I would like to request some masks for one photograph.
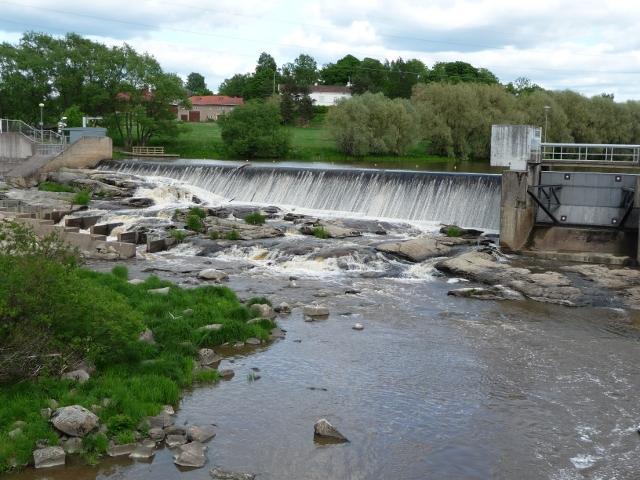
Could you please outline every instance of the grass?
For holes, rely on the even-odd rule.
[[[70,186],[61,184],[56,182],[46,181],[48,182],[43,182],[38,185],[38,190],[42,191],[51,192],[60,192],[71,193],[76,192],[76,189]]]
[[[313,228],[312,235],[315,237],[321,239],[327,239],[329,238],[329,234],[325,228],[321,226],[318,226]]]
[[[184,230],[172,229],[169,233],[170,236],[178,242],[176,243],[181,243],[187,238],[187,234]]]
[[[311,161],[356,164],[362,164],[382,167],[386,165],[394,166],[398,168],[407,168],[422,164],[443,163],[452,162],[448,158],[424,154],[426,147],[424,143],[419,143],[404,156],[380,155],[373,155],[362,157],[352,157],[341,153],[336,149],[334,141],[331,137],[325,123],[325,116],[321,113],[306,127],[289,126],[285,127],[291,133],[291,149],[286,159],[300,161]],[[153,145],[164,146],[167,152],[177,154],[184,158],[199,159],[230,159],[225,151],[219,126],[214,122],[205,122],[201,123],[185,123],[180,126],[182,131],[177,137],[165,138],[158,138],[152,141]]]
[[[245,223],[253,225],[262,225],[264,224],[266,220],[266,216],[256,211],[249,214],[244,218]]]
[[[240,239],[240,235],[238,231],[234,229],[233,229],[225,235],[225,239],[235,241]]]
[[[249,299],[244,303],[249,307],[255,304],[265,304],[271,306],[272,306],[272,304],[268,298],[264,297],[253,297]]]
[[[90,192],[86,190],[82,190],[77,193],[76,194],[72,199],[71,202],[73,205],[77,205],[84,206],[88,205],[91,199],[91,192]]]
[[[201,217],[195,214],[189,214],[186,218],[185,223],[187,229],[197,232],[202,232],[204,228],[204,223]]]
[[[58,437],[40,411],[49,405],[50,399],[58,400],[60,406],[79,404],[89,409],[97,405],[96,413],[108,428],[107,435],[93,434],[84,438],[83,455],[87,463],[95,463],[104,452],[110,439],[120,443],[129,443],[134,440],[144,417],[157,414],[164,405],[177,405],[183,389],[198,381],[214,381],[218,379],[217,371],[194,371],[194,363],[199,347],[214,347],[226,342],[244,341],[251,337],[267,340],[274,324],[268,321],[251,324],[246,323],[251,317],[248,308],[240,303],[233,292],[225,287],[213,286],[184,289],[153,276],[140,285],[132,285],[127,282],[128,275],[126,267],[115,267],[111,273],[100,273],[80,268],[73,268],[73,278],[78,278],[88,294],[96,290],[109,293],[108,297],[115,307],[128,309],[136,320],[153,331],[156,344],[151,345],[130,339],[137,350],[135,357],[114,352],[109,363],[104,364],[97,361],[98,370],[85,384],[77,384],[51,375],[4,384],[0,387],[0,473],[18,469],[30,462],[37,439],[47,439],[50,445],[59,444]],[[17,420],[26,422],[23,433],[13,440],[8,434]],[[217,322],[225,326],[218,331],[199,330],[201,326]],[[147,290],[170,287],[169,295],[153,295]],[[49,320],[56,326],[58,305]],[[95,336],[110,336],[109,330],[93,332]],[[181,313],[186,309],[193,309],[193,314],[187,317]],[[85,338],[82,343],[89,346],[95,339]],[[58,300],[64,304],[72,300],[61,296]],[[82,323],[86,318],[73,318],[73,322]],[[58,287],[50,284],[49,289]]]
[[[443,233],[448,237],[460,237],[462,234],[462,229],[456,226],[448,226],[447,228],[443,230]]]

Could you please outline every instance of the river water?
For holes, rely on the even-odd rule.
[[[406,480],[441,479],[640,479],[640,415],[639,322],[634,312],[609,308],[571,308],[528,301],[510,302],[479,301],[447,296],[447,291],[463,281],[438,275],[431,260],[421,264],[362,262],[352,255],[341,264],[307,257],[280,259],[249,249],[234,249],[208,256],[197,256],[186,247],[165,253],[151,255],[128,262],[132,277],[149,275],[149,269],[177,282],[185,282],[199,269],[212,266],[230,272],[229,286],[242,298],[265,294],[273,301],[301,305],[315,300],[331,307],[328,320],[305,322],[299,308],[277,320],[287,336],[268,346],[249,351],[229,351],[220,368],[234,368],[234,379],[187,392],[177,410],[177,424],[217,424],[217,436],[208,443],[207,467],[184,472],[174,466],[170,449],[160,449],[151,463],[108,459],[95,468],[74,464],[45,471],[26,470],[10,479],[206,479],[212,466],[258,474],[258,479],[383,479]],[[351,442],[343,444],[318,444],[313,439],[313,423],[327,417]],[[284,243],[303,246],[318,240],[288,234]],[[92,267],[107,270],[113,265],[97,262]],[[358,321],[366,326],[362,332],[350,328]],[[254,382],[247,379],[252,372],[262,377]],[[341,248],[352,241],[336,241]]]

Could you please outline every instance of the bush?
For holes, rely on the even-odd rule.
[[[210,230],[208,235],[210,239],[215,240],[221,239],[220,238],[220,232],[214,230]]]
[[[206,217],[206,212],[202,208],[196,207],[190,207],[188,211],[188,216],[192,216],[190,215],[196,216],[201,219],[207,218]]]
[[[320,239],[327,239],[329,238],[329,234],[325,228],[321,226],[314,227],[314,228],[312,232],[313,236]]]
[[[91,199],[91,192],[90,192],[86,190],[83,190],[79,192],[72,198],[71,202],[73,205],[77,205],[84,206],[88,205]]]
[[[38,189],[41,191],[54,192],[62,192],[71,193],[76,191],[73,187],[55,182],[43,182],[38,185]]]
[[[218,123],[221,129],[221,136],[228,154],[231,158],[282,158],[288,153],[290,146],[290,136],[288,132],[281,124],[282,119],[277,105],[254,100],[236,108],[231,112],[220,117]]]
[[[448,226],[447,228],[443,230],[443,233],[448,237],[460,237],[462,233],[462,231],[459,227],[455,226]]]
[[[371,154],[381,154],[404,155],[419,139],[418,117],[415,109],[408,100],[400,99],[390,100],[380,93],[376,94],[367,93],[340,102],[328,112],[329,131],[335,140],[337,149],[345,154],[353,156],[363,156]]]
[[[113,267],[113,268],[111,272],[114,276],[123,280],[128,280],[128,269],[126,266],[120,265]]]
[[[240,238],[240,236],[237,230],[233,229],[225,235],[225,238],[228,240],[233,240],[233,241],[241,239]]]
[[[204,229],[204,224],[201,217],[195,214],[189,214],[186,218],[186,228],[193,231],[198,232],[202,232]]]
[[[169,231],[169,235],[174,239],[175,239],[177,243],[181,243],[186,239],[187,235],[187,233],[183,230],[173,229]]]
[[[266,220],[266,216],[258,212],[252,212],[245,217],[244,220],[247,224],[256,225],[262,225],[264,224]]]

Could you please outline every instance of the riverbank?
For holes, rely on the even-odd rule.
[[[330,136],[328,129],[323,125],[324,117],[321,116],[307,127],[284,127],[291,133],[291,149],[286,159],[304,162],[320,162],[354,164],[365,166],[378,166],[386,168],[413,168],[417,165],[426,167],[432,164],[458,164],[462,163],[453,159],[424,154],[426,147],[421,143],[415,146],[407,155],[401,156],[382,155],[378,156],[367,156],[357,158],[342,154],[336,149],[334,140]],[[216,122],[204,122],[202,123],[184,123],[180,125],[181,133],[174,138],[164,138],[155,140],[151,145],[164,146],[167,153],[179,154],[181,158],[228,160],[221,137],[220,128]],[[115,158],[125,158],[123,154],[118,153]],[[488,161],[467,163],[488,164]]]
[[[259,345],[268,341],[275,326],[271,309],[265,305],[263,310],[251,309],[251,304],[265,301],[258,298],[243,305],[229,288],[211,285],[185,289],[151,275],[143,279],[129,279],[126,267],[114,267],[111,273],[99,273],[52,258],[41,250],[35,252],[19,250],[31,234],[21,230],[15,241],[4,244],[0,261],[4,271],[13,271],[0,280],[0,305],[6,306],[2,315],[4,340],[0,354],[0,374],[4,382],[0,391],[0,473],[19,470],[35,461],[36,466],[65,465],[65,454],[79,455],[91,465],[104,456],[127,455],[142,447],[154,424],[145,421],[163,410],[176,408],[185,389],[204,382],[217,382],[221,376],[228,378],[232,371],[220,372],[216,369],[221,359],[211,348],[226,344]],[[222,277],[206,270],[200,274],[206,284]],[[7,248],[15,254],[18,245],[18,258],[7,257]],[[7,224],[3,224],[3,239],[7,238]]]

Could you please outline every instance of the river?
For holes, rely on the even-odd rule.
[[[334,246],[354,248],[355,254],[322,261],[303,256],[283,256],[294,247],[314,246],[318,239],[289,235],[263,255],[255,245],[197,257],[188,245],[128,262],[132,277],[147,275],[149,269],[179,283],[189,280],[190,272],[206,266],[224,269],[230,274],[229,286],[242,298],[259,295],[296,305],[317,301],[327,304],[332,312],[327,320],[305,323],[300,308],[277,320],[287,336],[268,346],[249,351],[229,351],[221,367],[234,368],[234,379],[187,392],[177,410],[177,424],[217,424],[217,436],[208,443],[208,463],[205,469],[181,471],[173,464],[171,450],[160,449],[151,463],[107,459],[95,468],[72,464],[63,469],[30,470],[8,477],[14,479],[205,479],[214,464],[228,470],[256,473],[259,480],[316,479],[383,479],[406,480],[441,479],[634,479],[640,470],[640,404],[636,397],[640,386],[638,317],[633,311],[610,308],[571,308],[528,301],[482,301],[446,296],[455,281],[436,272],[430,260],[417,265],[374,258],[364,261],[356,252],[370,239],[337,240]],[[327,417],[351,442],[343,444],[318,444],[313,439],[313,423]],[[108,262],[94,262],[91,266],[102,271],[112,267]],[[364,324],[363,332],[351,329],[355,321]],[[249,382],[249,374],[259,374],[259,380]]]

